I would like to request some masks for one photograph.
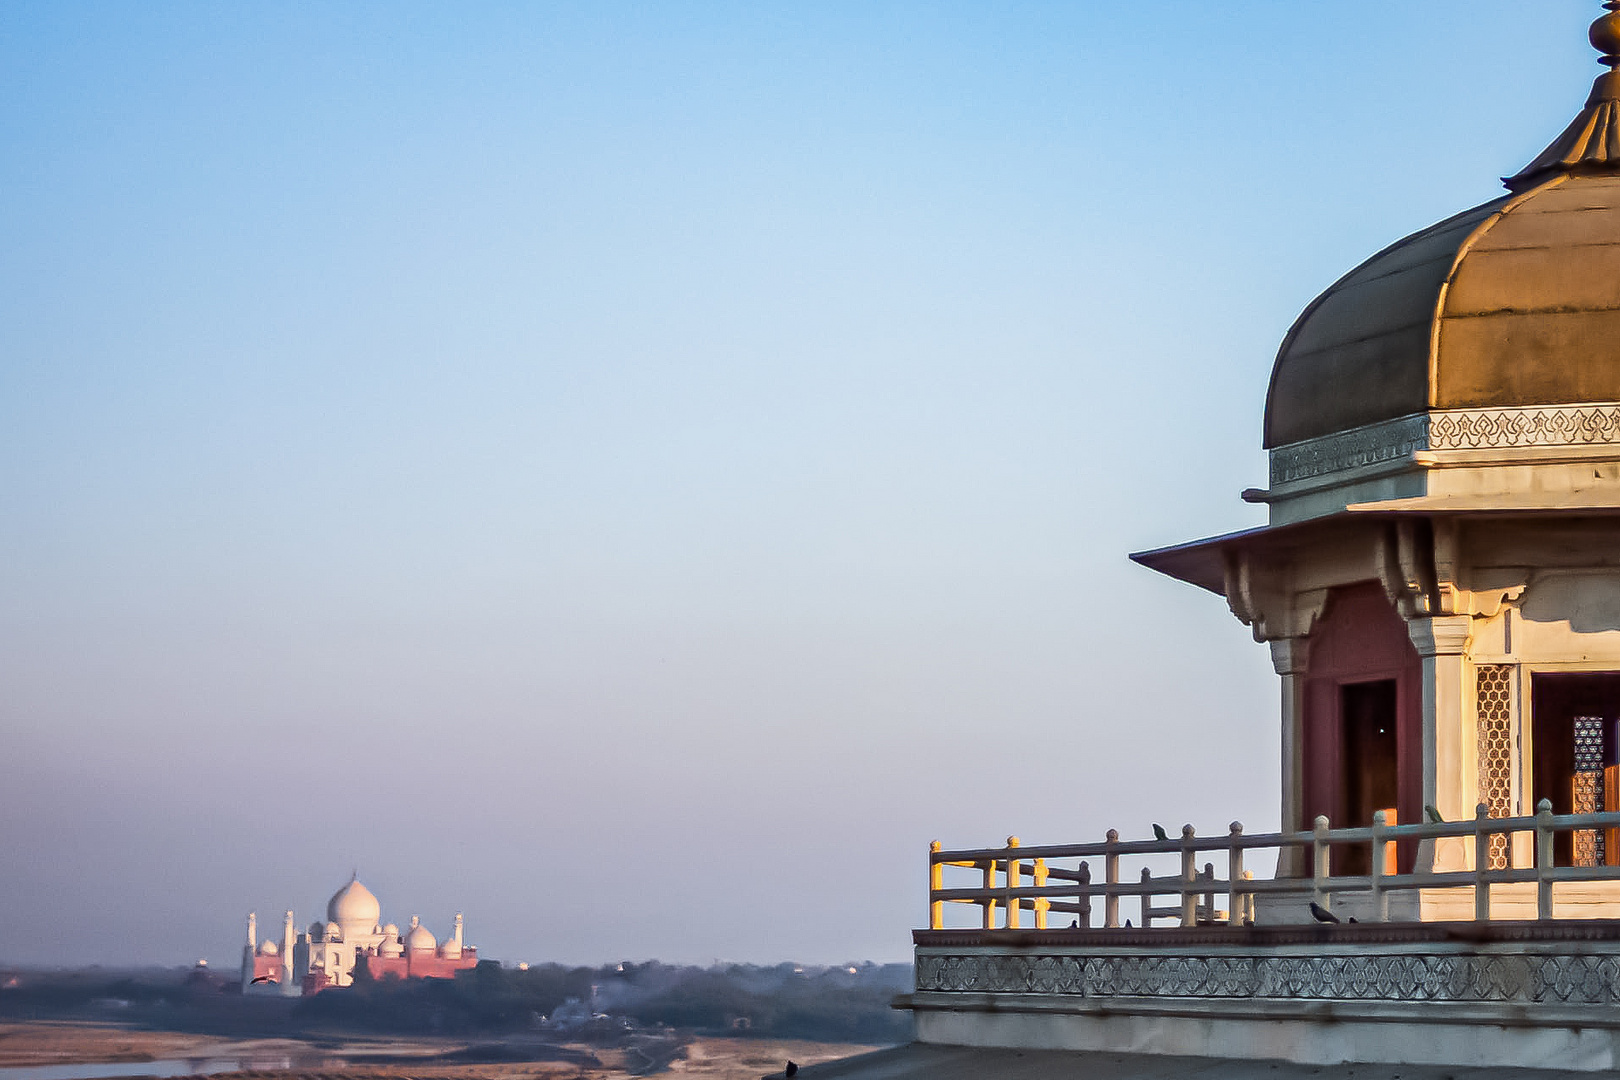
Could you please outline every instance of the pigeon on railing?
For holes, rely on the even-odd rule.
[[[1446,821],[1432,804],[1425,804],[1423,808],[1425,816],[1428,822],[1434,824],[1441,824]]]
[[[1153,823],[1152,828],[1155,838],[1159,841],[1164,842],[1168,842],[1170,838],[1163,826],[1157,823]]]
[[[1313,900],[1309,904],[1309,909],[1312,916],[1318,922],[1330,924],[1337,924],[1342,921],[1330,911],[1323,907]]]

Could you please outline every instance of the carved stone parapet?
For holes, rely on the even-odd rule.
[[[1296,1002],[1337,1001],[1402,1004],[1434,1002],[1620,1007],[1620,954],[1567,944],[1559,948],[1474,950],[1440,949],[1271,950],[1263,949],[1154,951],[1150,950],[1070,951],[918,950],[914,971],[918,994],[973,994],[1066,997],[1104,1002],[1109,999],[1189,1001],[1230,1000]]]

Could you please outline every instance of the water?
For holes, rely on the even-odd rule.
[[[267,1054],[183,1059],[165,1059],[143,1062],[105,1062],[35,1066],[0,1067],[0,1080],[98,1080],[114,1077],[144,1077],[165,1078],[195,1076],[227,1071],[290,1069],[295,1065],[291,1054]]]

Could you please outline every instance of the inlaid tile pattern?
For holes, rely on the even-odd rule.
[[[1574,754],[1572,788],[1572,813],[1599,813],[1604,808],[1604,787],[1603,782],[1604,748],[1603,719],[1595,717],[1575,717],[1574,722]],[[1600,830],[1577,830],[1573,833],[1575,866],[1601,866],[1604,861],[1604,836]]]
[[[1076,996],[1085,998],[1134,997],[1161,998],[1379,1001],[1538,1002],[1580,1005],[1620,1005],[1620,957],[1609,955],[1435,955],[1413,954],[1349,956],[1130,956],[923,954],[916,961],[916,987],[919,992],[957,992]]]

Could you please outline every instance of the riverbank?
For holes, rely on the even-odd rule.
[[[0,1080],[72,1080],[76,1077],[210,1076],[225,1080],[593,1080],[621,1080],[663,1072],[696,1080],[754,1080],[768,1073],[780,1072],[789,1059],[806,1066],[873,1050],[871,1045],[757,1038],[694,1037],[633,1040],[615,1047],[524,1038],[472,1042],[462,1039],[306,1039],[262,1038],[238,1040],[114,1025],[66,1021],[0,1023]]]

